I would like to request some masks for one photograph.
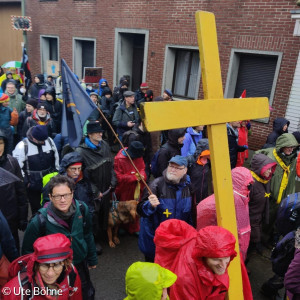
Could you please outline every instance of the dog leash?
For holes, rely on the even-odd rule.
[[[114,192],[112,194],[112,206],[110,210],[112,215],[113,225],[115,225],[117,220],[120,220],[119,214],[117,210],[118,205],[119,201],[118,201],[116,196]],[[114,213],[115,211],[115,215]]]

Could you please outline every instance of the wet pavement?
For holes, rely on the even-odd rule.
[[[135,261],[144,261],[144,258],[141,252],[139,251],[137,243],[138,239],[136,236],[125,235],[120,237],[121,243],[120,245],[113,249],[109,248],[108,244],[103,245],[103,254],[99,256],[99,263],[97,269],[91,271],[92,280],[96,289],[96,300],[121,300],[126,297],[125,290],[125,276],[127,268]],[[263,300],[270,299],[263,296],[259,291],[262,284],[265,281],[273,275],[271,268],[271,264],[268,257],[270,250],[265,249],[264,257],[255,253],[251,255],[249,262],[247,266],[251,273],[249,276],[253,292],[253,296],[255,300]],[[283,299],[282,297],[278,297],[278,299]],[[284,294],[282,290],[280,294]]]

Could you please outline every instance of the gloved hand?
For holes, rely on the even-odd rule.
[[[246,149],[248,149],[248,146],[246,145],[241,146],[244,147]]]
[[[246,126],[249,131],[251,127],[251,123],[249,122],[247,122]]]
[[[27,221],[22,220],[20,221],[19,222],[18,228],[19,230],[24,232],[26,230],[28,223]]]

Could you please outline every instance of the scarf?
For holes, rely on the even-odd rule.
[[[69,229],[71,228],[70,223],[70,221],[76,210],[76,206],[74,202],[73,201],[67,213],[65,213],[55,208],[52,202],[50,202],[48,211],[51,216],[59,223],[65,227]]]
[[[99,142],[99,144],[97,146],[92,143],[88,137],[85,137],[85,144],[90,148],[96,150],[98,148],[100,148],[101,144],[101,142]]]
[[[250,171],[252,175],[255,180],[264,184],[267,184],[269,180],[266,180],[259,177],[255,172],[251,171]]]
[[[278,204],[281,202],[283,193],[287,186],[290,172],[290,165],[288,166],[286,166],[284,162],[282,160],[278,155],[276,151],[276,149],[274,149],[273,152],[273,154],[275,158],[281,167],[284,171],[281,182],[278,196],[277,201],[276,203]]]

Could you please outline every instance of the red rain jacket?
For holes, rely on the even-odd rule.
[[[130,162],[129,158],[123,154],[123,150],[121,149],[116,156],[114,162],[114,169],[116,173],[117,179],[117,186],[115,192],[118,200],[121,201],[135,200],[134,198],[134,194],[138,181],[135,170]],[[145,165],[142,157],[140,158],[133,159],[133,161],[139,171],[146,181]],[[145,185],[140,180],[140,198]],[[136,199],[139,200],[141,199]]]
[[[222,275],[215,275],[203,262],[202,257],[225,257],[230,256],[232,260],[236,255],[235,248],[235,238],[230,232],[220,227],[214,226],[210,226],[197,232],[194,228],[183,221],[174,219],[163,222],[156,231],[154,241],[156,245],[156,251],[155,262],[175,273],[178,277],[176,282],[170,289],[170,299],[175,300],[181,300],[185,299],[194,300],[221,300],[225,299],[229,285],[229,278],[227,271]]]
[[[160,224],[156,231],[154,241],[156,245],[156,249],[155,262],[173,272],[178,276],[177,280],[170,289],[170,299],[175,300],[181,300],[185,299],[194,300],[225,300],[229,286],[229,277],[227,271],[222,275],[214,274],[206,265],[203,261],[202,257],[230,257],[231,261],[236,255],[234,248],[236,242],[234,236],[227,230],[221,227],[215,226],[209,226],[200,230],[198,232],[191,226],[182,220],[171,219]],[[242,261],[241,269],[243,277],[244,299],[249,300],[253,299],[246,269]]]

